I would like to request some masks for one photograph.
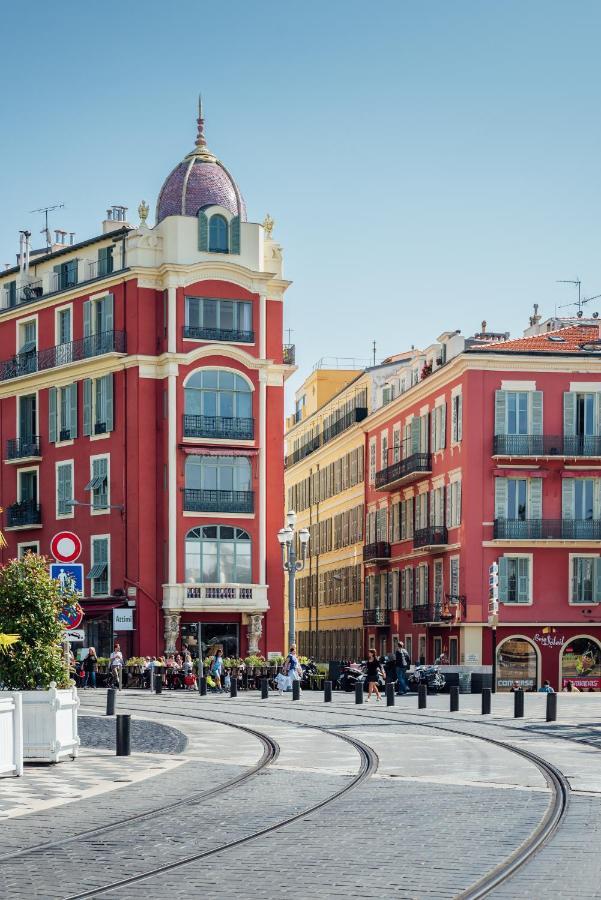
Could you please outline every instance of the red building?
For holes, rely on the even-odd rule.
[[[27,234],[16,266],[0,277],[0,421],[3,458],[0,480],[0,502],[5,511],[6,559],[31,550],[50,556],[50,539],[61,530],[73,531],[81,540],[86,643],[106,655],[117,633],[129,656],[221,644],[227,656],[283,649],[282,570],[276,535],[283,510],[283,381],[292,370],[293,350],[282,345],[284,279],[281,249],[271,236],[271,219],[263,225],[248,222],[243,198],[232,176],[206,146],[201,112],[195,147],[166,179],[159,196],[155,227],[147,227],[148,206],[140,204],[140,227],[130,227],[123,207],[110,209],[100,235],[79,243],[65,243],[65,233],[57,232],[58,242],[41,251],[29,251]],[[113,609],[122,610],[115,628]]]
[[[531,688],[546,679],[560,688],[568,678],[585,689],[601,687],[601,335],[596,320],[548,330],[536,320],[527,337],[509,341],[506,335],[481,334],[467,341],[457,333],[446,333],[428,350],[395,398],[367,418],[365,605],[366,642],[381,652],[392,650],[397,640],[405,641],[414,661],[431,662],[443,652],[452,665],[491,666],[492,636],[488,623],[489,565],[499,562],[499,619],[497,631],[497,685],[507,690],[514,678]]]

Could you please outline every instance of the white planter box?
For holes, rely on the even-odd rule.
[[[68,758],[77,756],[80,742],[78,737],[77,716],[79,701],[76,688],[61,689],[52,686],[48,690],[34,691],[7,692],[7,696],[20,696],[22,703],[23,729],[23,756],[25,760],[40,760],[50,762],[58,762]]]
[[[23,747],[22,724],[22,701],[20,695],[0,695],[0,775],[12,775],[19,776],[23,774]]]

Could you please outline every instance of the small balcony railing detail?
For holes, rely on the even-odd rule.
[[[285,462],[286,468],[295,464],[324,445],[355,424],[362,421],[367,417],[368,411],[366,407],[356,407],[339,417],[328,426],[324,428],[323,432],[314,435],[286,457]]]
[[[436,623],[446,624],[460,621],[465,616],[466,604],[466,598],[462,595],[454,595],[446,594],[443,600],[439,601],[434,601],[419,605],[414,605],[412,609],[412,618],[414,624]]]
[[[495,435],[493,441],[493,456],[530,457],[548,457],[557,456],[580,457],[601,457],[601,436],[566,435],[562,436],[552,435]]]
[[[126,337],[124,332],[118,331],[108,331],[97,334],[42,350],[20,353],[8,360],[0,362],[0,381],[7,380],[40,371],[51,369],[59,366],[113,352],[124,353],[126,348]]]
[[[601,520],[589,519],[506,519],[500,518],[495,520],[493,535],[495,539],[508,540],[601,540]]]
[[[376,473],[375,484],[376,489],[385,489],[390,485],[404,481],[415,480],[423,474],[429,474],[431,471],[431,453],[416,453],[403,459],[393,463],[384,469]]]
[[[448,532],[446,526],[432,525],[422,529],[417,529],[414,533],[413,542],[415,548],[434,547],[445,547],[448,543]]]
[[[375,608],[373,609],[364,609],[363,614],[363,621],[364,625],[371,625],[386,626],[390,624],[390,614],[388,609],[382,608]]]
[[[250,418],[195,415],[184,414],[183,429],[184,437],[199,437],[229,440],[254,440],[254,419]]]
[[[250,491],[227,490],[193,489],[186,488],[183,492],[184,496],[184,510],[195,512],[236,513],[254,513],[254,492]]]
[[[283,363],[287,365],[295,365],[295,344],[284,344],[283,347]]]
[[[37,525],[41,524],[41,506],[33,501],[28,500],[14,503],[6,509],[7,521],[7,528],[11,528],[22,527],[30,525]]]
[[[7,460],[13,460],[40,456],[40,438],[36,435],[29,435],[14,439],[7,440]]]
[[[380,560],[386,560],[390,559],[391,551],[391,545],[387,542],[380,541],[363,546],[363,562],[374,562]]]
[[[183,337],[203,341],[216,341],[254,343],[255,337],[254,331],[237,330],[186,325],[183,328]]]

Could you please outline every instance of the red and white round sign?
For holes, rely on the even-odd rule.
[[[50,545],[51,552],[53,556],[58,562],[71,563],[75,561],[80,555],[82,550],[82,544],[80,538],[74,533],[67,531],[61,531],[52,538]]]

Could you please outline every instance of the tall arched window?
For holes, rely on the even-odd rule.
[[[210,217],[209,226],[209,252],[219,252],[228,253],[228,223],[224,216],[216,214]]]
[[[252,398],[250,385],[244,378],[232,372],[214,369],[196,371],[186,383],[185,392],[185,415],[233,418],[252,418]]]
[[[187,534],[185,542],[186,562],[185,566],[187,582],[222,584],[229,583],[252,584],[252,574],[251,559],[252,543],[248,532],[236,527],[221,525],[207,525],[191,529]]]
[[[187,458],[185,465],[185,488],[194,490],[233,491],[249,492],[251,488],[251,465],[248,457],[222,456],[210,456],[191,456]]]

